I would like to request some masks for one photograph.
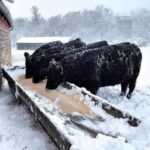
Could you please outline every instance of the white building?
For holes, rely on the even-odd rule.
[[[121,41],[121,39],[124,40],[131,39],[132,37],[132,20],[131,16],[119,16],[121,17],[117,17],[117,21],[118,35],[118,39],[119,37]]]
[[[17,49],[20,50],[34,50],[38,48],[42,45],[49,43],[49,42],[60,41],[63,43],[65,43],[71,40],[71,37],[23,37],[18,40],[17,41]]]

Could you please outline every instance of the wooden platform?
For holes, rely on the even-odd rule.
[[[114,138],[117,138],[117,135],[110,134],[106,133],[98,128],[93,128],[88,125],[88,123],[96,126],[102,122],[104,123],[106,119],[103,115],[100,115],[93,111],[86,99],[87,96],[89,100],[93,101],[95,106],[99,107],[103,112],[116,118],[122,118],[126,120],[128,124],[134,127],[137,127],[141,121],[135,117],[121,110],[115,106],[109,103],[103,99],[94,95],[87,91],[69,83],[62,85],[65,90],[65,92],[58,89],[49,91],[45,89],[45,81],[38,84],[33,84],[31,79],[25,79],[24,74],[24,67],[3,67],[3,76],[7,79],[8,83],[11,88],[13,93],[18,100],[24,102],[28,106],[35,117],[40,123],[45,130],[48,135],[54,140],[59,149],[63,149],[65,150],[70,149],[70,147],[74,142],[74,138],[80,138],[79,135],[87,136],[93,138],[100,134]],[[74,92],[67,94],[66,90],[70,90],[75,89],[80,92]],[[83,122],[87,122],[87,126],[85,123]]]

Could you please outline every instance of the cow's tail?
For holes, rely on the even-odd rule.
[[[133,71],[133,75],[129,81],[129,91],[127,95],[127,98],[131,98],[132,93],[134,90],[136,85],[136,81],[138,76],[140,72],[142,59],[142,55],[141,51],[139,47],[135,45],[133,45],[132,49],[134,54],[133,57],[134,55],[133,60],[133,64],[134,66]]]
[[[142,59],[142,54],[140,49],[137,45],[133,44],[133,47],[135,54],[134,69],[133,75],[135,79],[136,78],[137,78],[140,72]]]

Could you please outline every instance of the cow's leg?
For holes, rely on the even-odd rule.
[[[130,99],[132,95],[133,90],[135,89],[136,83],[136,78],[134,79],[129,80],[129,91],[127,95],[127,98]]]
[[[96,95],[97,94],[97,90],[93,89],[91,90],[90,90],[92,94]]]
[[[125,82],[121,83],[121,92],[120,96],[125,96],[127,91],[128,83],[128,81],[123,81]]]
[[[141,65],[142,56],[140,53],[138,57],[136,60],[134,66],[135,64],[133,72],[133,76],[129,81],[129,91],[127,95],[127,98],[131,98],[133,90],[134,90],[136,85],[136,81],[140,71]]]
[[[98,90],[98,87],[100,86],[95,85],[93,86],[88,88],[88,89],[92,94],[96,95]]]

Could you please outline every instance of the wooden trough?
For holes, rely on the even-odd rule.
[[[92,94],[84,89],[82,89],[72,84],[68,83],[63,84],[60,88],[50,91],[45,90],[45,81],[39,84],[32,84],[31,79],[25,79],[24,75],[25,69],[24,67],[20,67],[16,66],[17,67],[3,67],[3,75],[7,80],[12,92],[15,96],[20,102],[24,102],[34,115],[35,117],[40,123],[45,130],[47,134],[51,137],[58,147],[60,149],[65,150],[69,150],[72,145],[76,143],[76,139],[80,139],[80,136],[84,137],[92,138],[96,138],[97,134],[102,134],[100,135],[108,136],[113,138],[117,138],[118,134],[108,132],[108,133],[100,128],[100,124],[105,124],[109,117],[104,117],[107,115],[112,117],[116,122],[116,118],[122,118],[123,121],[126,121],[126,124],[135,127],[139,125],[141,121],[135,117],[121,110],[115,106],[109,103],[103,99]],[[99,107],[101,114],[94,111],[93,107]],[[125,142],[129,142],[127,138]],[[105,116],[102,113],[106,114]],[[93,104],[93,106],[90,105]]]

